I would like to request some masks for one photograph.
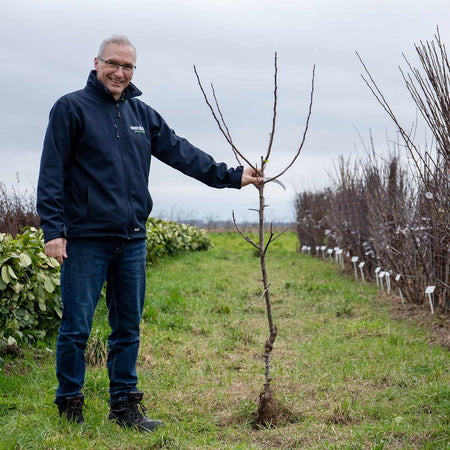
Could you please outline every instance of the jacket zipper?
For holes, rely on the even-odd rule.
[[[120,105],[119,101],[116,101],[116,107],[118,123],[115,124],[116,132],[116,136],[119,140],[119,148],[123,158],[126,186],[128,212],[127,230],[126,231],[127,239],[129,240],[131,239],[129,231],[130,230],[131,216],[130,191],[130,182],[128,162],[126,151],[122,144],[124,138],[120,139],[120,132],[122,131],[121,122]]]

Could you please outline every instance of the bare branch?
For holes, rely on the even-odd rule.
[[[436,80],[436,73],[439,73],[440,64],[434,61],[437,57],[435,52],[430,55],[425,54],[426,50],[422,43],[423,53],[416,45],[416,49],[421,56],[422,63],[428,75],[429,79],[433,80],[433,87],[429,86],[422,78],[418,70],[412,67],[407,58],[403,55],[408,66],[413,73],[417,82],[425,97],[428,106],[426,106],[420,93],[415,85],[410,75],[406,76],[400,66],[399,68],[408,89],[411,95],[429,126],[435,137],[439,140],[441,136],[445,136],[445,143],[440,139],[440,148],[445,150],[450,147],[448,139],[448,126],[441,124],[441,117],[446,116],[440,108],[441,104],[447,105],[448,101],[447,89],[445,91],[442,100],[435,100],[436,91],[440,92],[439,86],[446,83],[441,83]],[[442,175],[444,175],[443,171],[428,152],[422,153],[419,148],[415,145],[409,133],[406,132],[399,122],[370,73],[359,54],[355,52],[370,80],[370,84],[362,75],[363,79],[377,100],[393,121],[402,137],[418,171],[420,177],[428,191],[433,191],[433,183],[438,179],[430,180],[425,173],[432,173],[433,169]],[[448,191],[445,189],[441,189],[442,196],[448,199]],[[438,206],[434,201],[431,206],[438,213]],[[445,110],[448,111],[448,106],[445,106]],[[437,213],[436,217],[441,217]],[[445,65],[445,59],[442,65]],[[430,47],[428,48],[431,53]]]
[[[299,156],[303,147],[306,137],[312,112],[313,99],[314,93],[315,68],[313,65],[312,83],[311,90],[309,107],[305,127],[303,134],[302,140],[295,156],[294,157],[284,170],[277,175],[269,178],[266,182],[267,183],[278,178],[284,174],[295,162]]]
[[[370,82],[362,75],[361,76],[364,81],[371,91],[374,96],[383,108],[391,118],[395,124],[407,146],[410,150],[411,157],[413,158],[414,162],[420,172],[420,165],[418,161],[419,159],[425,164],[427,163],[422,156],[421,153],[414,144],[407,133],[398,121],[395,115],[391,109],[387,101],[384,97],[377,85],[359,54],[356,51],[356,54],[369,78]],[[421,178],[423,175],[421,172]]]
[[[233,221],[236,229],[239,234],[249,243],[257,249],[259,250],[259,246],[253,242],[250,238],[242,233],[237,224],[234,212],[233,210],[232,215]]]
[[[284,230],[274,237],[273,236],[272,232],[271,235],[265,247],[264,252],[265,254],[270,244],[280,237],[286,232],[288,231],[288,228],[284,229]]]
[[[260,296],[255,300],[247,305],[243,310],[243,311],[247,310],[251,306],[259,301],[264,297],[266,293],[269,289],[271,285],[271,283],[268,284],[268,285]]]
[[[249,161],[245,157],[237,148],[234,144],[231,138],[227,132],[223,129],[222,124],[218,118],[214,109],[209,100],[205,91],[203,87],[199,76],[196,69],[194,64],[194,71],[200,88],[204,97],[205,101],[210,109],[214,119],[223,135],[232,148],[234,154],[239,163],[238,156],[242,158],[253,170],[257,171],[256,167]]]
[[[369,151],[359,131],[355,124],[353,124],[353,127],[358,135],[359,138],[363,147],[367,154]]]
[[[227,135],[228,136],[230,141],[232,141],[231,134],[222,114],[219,103],[217,99],[213,83],[211,83],[211,87],[217,110],[220,116],[222,123],[225,128]],[[242,165],[237,153],[235,152],[234,151],[235,157],[239,165]]]
[[[274,65],[274,96],[273,111],[272,130],[270,134],[270,139],[268,149],[262,165],[262,170],[264,170],[265,165],[269,160],[274,138],[276,122],[277,102],[277,74],[278,70],[277,63],[277,52],[275,52]]]

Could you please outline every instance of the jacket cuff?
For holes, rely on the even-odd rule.
[[[44,234],[44,243],[46,243],[54,239],[61,238],[67,238],[67,237],[64,231],[54,230],[48,231],[50,230],[45,230],[45,228],[43,228]]]
[[[239,189],[243,186],[241,184],[242,182],[243,166],[237,166],[231,174],[231,187],[234,188]]]

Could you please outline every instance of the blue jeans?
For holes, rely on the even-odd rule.
[[[111,327],[111,333],[108,340],[109,347],[107,365],[110,384],[110,402],[126,400],[128,392],[136,391],[137,378],[136,367],[139,345],[139,326],[142,314],[145,296],[146,267],[146,240],[127,240],[110,238],[96,240],[91,239],[81,240],[72,240],[67,242],[67,256],[61,268],[61,290],[63,306],[63,313],[57,341],[56,362],[57,368],[56,372],[59,386],[56,392],[56,403],[60,402],[62,398],[79,394],[84,384],[85,372],[85,349],[91,330],[94,313],[105,280],[107,281],[106,300],[109,313],[109,323]]]

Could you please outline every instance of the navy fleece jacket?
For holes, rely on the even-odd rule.
[[[148,179],[152,155],[172,167],[210,186],[218,188],[230,187],[241,188],[242,167],[230,169],[223,163],[216,163],[213,158],[174,133],[156,111],[136,98],[142,92],[131,83],[125,90],[120,100],[116,100],[96,76],[96,71],[91,71],[85,89],[65,95],[56,102],[51,111],[43,148],[37,194],[37,208],[46,241],[59,237],[76,238],[119,237],[129,239],[145,239],[145,224],[153,205],[148,188]]]

